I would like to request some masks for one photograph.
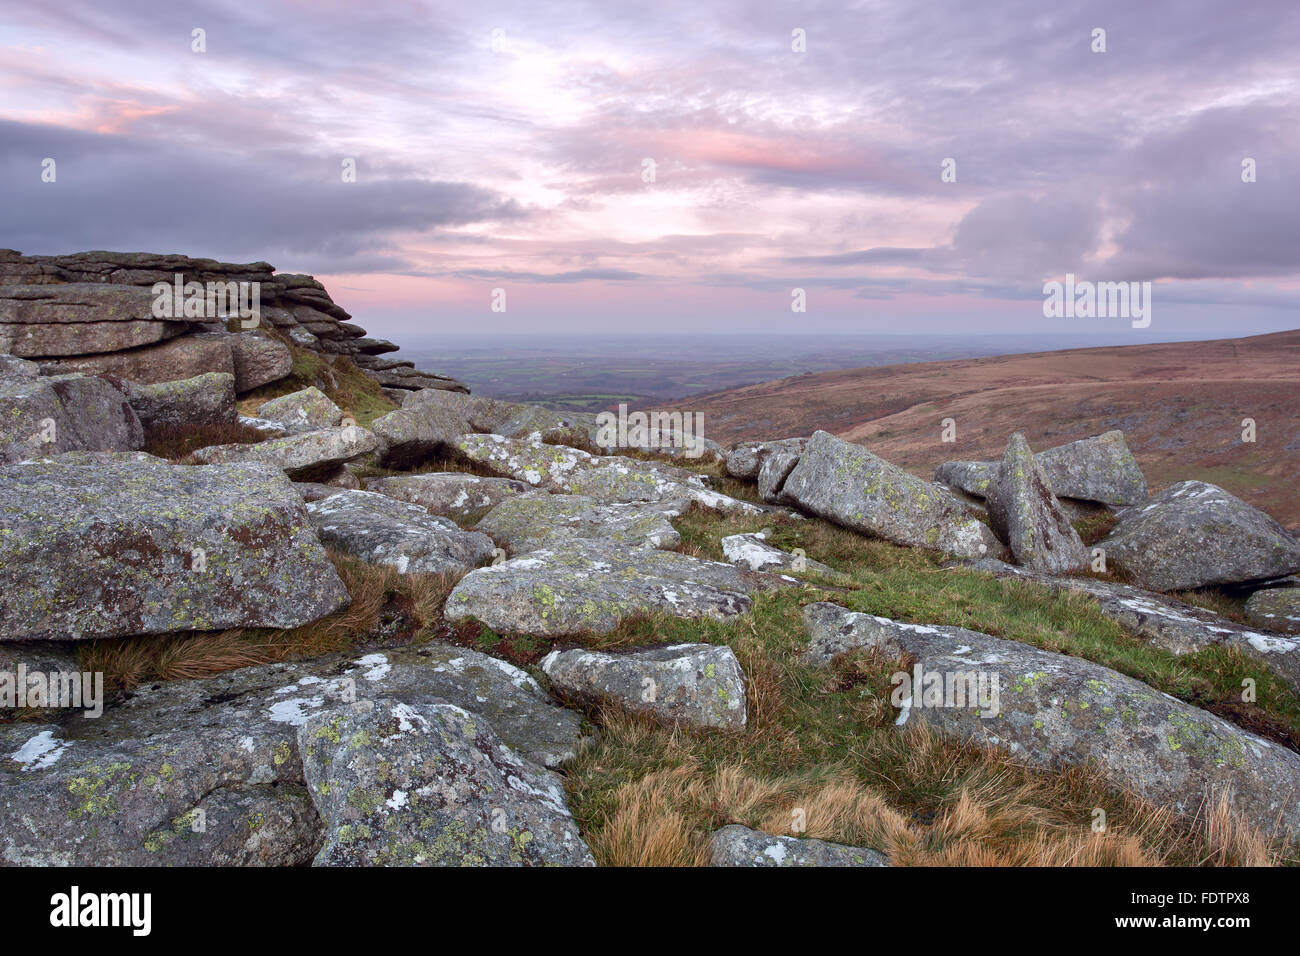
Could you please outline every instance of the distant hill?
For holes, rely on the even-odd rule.
[[[1022,430],[1036,450],[1115,428],[1123,430],[1153,489],[1190,477],[1214,482],[1265,510],[1293,529],[1300,521],[1300,330],[1236,339],[1079,349],[824,372],[742,387],[684,400],[679,407],[704,413],[705,435],[721,442],[806,435],[819,428],[864,445],[882,456],[926,478],[942,460],[999,458],[1010,432]],[[941,420],[956,419],[956,442],[941,443]],[[1256,422],[1257,442],[1242,443],[1242,421],[1249,417]]]

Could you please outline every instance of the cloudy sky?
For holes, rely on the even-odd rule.
[[[180,252],[314,273],[371,332],[398,339],[453,332],[721,332],[1092,333],[1113,342],[1134,334],[1127,319],[1044,319],[1042,282],[1069,272],[1094,281],[1153,281],[1152,334],[1170,338],[1228,336],[1300,326],[1300,4],[1293,0],[998,0],[881,0],[877,2],[538,0],[428,3],[408,0],[268,0],[232,2],[9,0],[0,26],[0,245],[35,254],[104,249]],[[806,290],[807,313],[791,313],[794,288]],[[505,289],[506,313],[491,311],[493,289]],[[44,159],[55,159],[56,181],[41,181]],[[1256,182],[1242,182],[1244,159],[1255,160]],[[1105,29],[1105,52],[1093,52],[1095,29]],[[954,160],[956,182],[942,180],[944,160]],[[194,52],[193,30],[203,29],[206,52]],[[355,160],[356,182],[343,181],[346,159]]]

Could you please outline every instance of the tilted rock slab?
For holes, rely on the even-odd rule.
[[[513,554],[560,546],[565,542],[578,538],[591,539],[632,547],[675,548],[680,542],[680,535],[667,519],[679,515],[678,510],[647,504],[606,504],[582,495],[554,495],[536,491],[511,497],[494,508],[477,523],[475,529],[486,534]]]
[[[752,441],[736,443],[726,454],[726,472],[733,477],[749,480],[756,480],[767,457],[777,451],[793,452],[796,456],[802,453],[808,442],[808,438],[792,438],[772,441]]]
[[[445,614],[449,621],[478,620],[503,633],[555,636],[587,632],[608,633],[628,616],[657,611],[677,616],[725,619],[752,610],[751,592],[769,583],[730,565],[693,558],[676,552],[627,548],[578,539],[555,549],[542,549],[472,572],[459,582],[446,601]]]
[[[402,573],[462,573],[492,558],[496,547],[486,534],[465,531],[448,519],[430,515],[425,509],[374,492],[346,490],[307,504],[307,511],[322,543],[369,562],[393,567]]]
[[[0,725],[0,861],[11,864],[70,865],[301,865],[311,861],[322,845],[325,829],[306,791],[297,729],[329,709],[382,697],[414,706],[453,704],[476,715],[523,759],[551,767],[573,757],[584,742],[581,715],[552,701],[529,675],[505,662],[464,648],[435,643],[414,647],[244,668],[201,679],[146,684],[109,704],[98,720],[76,713],[60,723]],[[199,810],[206,814],[206,830],[194,829]]]
[[[994,480],[988,488],[987,499],[988,516],[995,533],[1008,544],[1017,563],[1037,571],[1063,574],[1086,565],[1089,554],[1049,486],[1046,475],[1034,457],[1022,433],[1014,433],[1010,439]]]
[[[1300,587],[1281,587],[1255,591],[1246,602],[1244,609],[1248,620],[1260,626],[1291,634],[1300,634]]]
[[[1185,481],[1171,486],[1153,497],[1145,504],[1124,510],[1109,536],[1097,545],[1105,550],[1108,562],[1123,568],[1140,586],[1158,591],[1180,590],[1218,584],[1240,583],[1281,577],[1300,570],[1300,543],[1276,520],[1219,487],[1202,481]]]
[[[0,469],[0,640],[69,640],[242,627],[293,628],[345,607],[351,599],[312,530],[302,501],[282,474],[265,466],[182,467],[113,460],[86,465],[34,461]]]
[[[1245,627],[1234,621],[1206,609],[1118,582],[1101,581],[1090,577],[1058,577],[1033,573],[998,561],[988,559],[969,563],[969,567],[1003,577],[1017,577],[1055,590],[1086,594],[1095,600],[1100,611],[1131,632],[1172,653],[1181,655],[1220,645],[1234,647],[1274,671],[1296,691],[1300,693],[1300,640],[1275,631],[1267,632]]]
[[[325,428],[338,427],[342,422],[345,414],[339,407],[314,385],[271,400],[260,405],[257,412],[258,418],[279,423],[288,433],[295,434]]]
[[[711,865],[715,867],[884,867],[889,865],[888,858],[874,850],[832,843],[812,838],[798,838],[774,835],[734,824],[716,830],[711,839]]]
[[[480,514],[510,498],[529,491],[531,486],[509,478],[487,477],[457,472],[439,472],[410,475],[402,475],[368,479],[365,484],[366,489],[426,508],[431,514],[454,518],[465,518]]]
[[[327,826],[324,845],[314,859],[315,866],[591,866],[595,863],[567,807],[561,777],[523,759],[501,741],[488,722],[450,703],[411,704],[382,697],[363,706],[340,707],[310,716],[298,729],[298,744],[308,789]]]
[[[955,627],[913,625],[849,611],[836,605],[819,603],[804,608],[804,620],[811,642],[804,660],[813,664],[851,647],[880,647],[910,655],[930,674],[975,674],[997,682],[996,715],[983,717],[975,706],[942,706],[914,695],[898,721],[922,720],[946,736],[1005,748],[1027,765],[1051,768],[1093,762],[1114,781],[1155,805],[1167,805],[1190,816],[1223,794],[1253,826],[1293,838],[1300,834],[1300,755],[1101,665]]]
[[[1042,451],[1034,456],[1046,475],[1048,486],[1058,499],[1071,499],[1114,506],[1132,505],[1144,501],[1147,496],[1146,480],[1127,446],[1122,431],[1114,430],[1099,435]],[[937,466],[933,480],[977,497],[986,497],[991,483],[996,480],[999,463],[984,461],[949,461]]]
[[[10,362],[0,369],[0,463],[9,463],[77,451],[130,451],[140,449],[144,443],[143,426],[128,402],[127,395],[106,379],[72,374],[37,378],[31,374],[31,363]]]
[[[614,704],[629,711],[644,714],[662,725],[738,731],[745,728],[747,716],[745,676],[730,647],[702,644],[684,644],[615,654],[581,649],[551,652],[539,665],[560,693],[592,706]]]
[[[788,504],[792,502],[784,493],[784,484],[800,460],[803,451],[802,447],[775,448],[764,456],[757,478],[758,492],[763,501],[773,504]]]
[[[232,373],[210,372],[186,379],[153,384],[126,383],[129,403],[145,428],[195,426],[237,423],[238,415],[235,400],[235,377]]]
[[[900,544],[939,550],[966,557],[998,554],[1002,548],[990,529],[968,513],[946,489],[911,475],[859,446],[818,430],[811,438],[799,462],[784,483],[783,496],[810,512],[842,526]]]
[[[238,443],[210,446],[198,449],[191,454],[192,459],[205,464],[236,462],[255,462],[269,464],[282,470],[292,479],[308,481],[330,477],[342,463],[357,459],[377,448],[375,436],[366,429],[353,425],[345,427],[321,429],[255,443],[243,444]]]

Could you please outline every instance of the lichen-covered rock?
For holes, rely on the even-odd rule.
[[[1066,497],[1119,506],[1137,504],[1147,498],[1146,481],[1121,432],[1113,429],[1098,436],[1069,443],[1039,452],[1036,457],[1046,476],[1050,488],[1057,497]]]
[[[475,619],[502,633],[554,636],[586,632],[609,633],[626,617],[657,611],[681,617],[707,617],[723,619],[748,612],[752,608],[751,592],[758,586],[749,576],[731,565],[697,559],[676,552],[626,548],[579,539],[554,549],[542,549],[469,573],[456,587],[446,601],[445,616],[453,622]]]
[[[832,843],[812,838],[798,838],[774,835],[737,825],[729,825],[714,832],[711,841],[711,865],[717,867],[884,867],[889,865],[888,858],[874,850]]]
[[[231,373],[210,372],[187,379],[144,385],[127,382],[127,393],[130,405],[145,428],[195,426],[217,424],[235,424],[238,417],[235,401],[235,378]]]
[[[1004,747],[1027,765],[1056,769],[1091,761],[1118,784],[1156,805],[1165,805],[1192,816],[1223,794],[1250,823],[1267,833],[1279,832],[1292,839],[1300,834],[1300,755],[1102,665],[955,627],[916,625],[849,611],[836,605],[820,603],[804,607],[804,620],[811,642],[804,660],[814,664],[850,647],[877,647],[912,658],[937,684],[926,681],[905,700],[897,723],[922,720],[945,736]],[[973,688],[984,687],[981,699],[973,703],[974,694],[945,694],[945,686]]]
[[[561,777],[524,759],[501,741],[488,722],[450,703],[411,704],[382,697],[363,706],[340,707],[312,715],[297,730],[307,786],[327,827],[325,841],[313,864],[320,866],[589,866],[595,863],[567,807]]]
[[[990,485],[995,478],[999,466],[999,462],[971,461],[947,461],[936,467],[933,476],[934,481],[981,499],[986,496]]]
[[[496,472],[552,493],[584,495],[606,503],[659,502],[680,505],[682,510],[691,502],[722,513],[762,514],[764,509],[707,488],[701,476],[670,465],[618,456],[597,456],[576,448],[545,443],[535,439],[511,439],[495,434],[466,434],[454,446],[461,455]]]
[[[236,392],[243,393],[286,377],[293,371],[292,353],[285,344],[262,332],[243,332],[229,336],[229,340],[236,383]]]
[[[457,472],[438,472],[367,479],[366,489],[423,507],[432,514],[455,518],[464,518],[479,515],[509,498],[529,491],[529,486],[522,482],[507,478],[487,477]]]
[[[701,644],[683,644],[616,654],[580,649],[551,652],[541,663],[542,669],[559,693],[592,706],[611,705],[648,716],[666,727],[680,726],[698,729],[744,730],[747,717],[745,676],[730,647]]]
[[[1165,489],[1144,504],[1125,509],[1110,535],[1100,543],[1110,562],[1126,571],[1138,585],[1157,591],[1180,590],[1218,584],[1241,583],[1280,577],[1300,570],[1300,542],[1271,517],[1215,485],[1198,481],[1184,481]]]
[[[74,374],[35,378],[29,376],[25,368],[11,364],[9,377],[0,381],[0,463],[9,463],[81,450],[96,451],[127,451],[141,449],[144,441],[143,428],[125,393],[105,379]]]
[[[901,544],[939,550],[966,557],[995,555],[1002,549],[990,530],[966,511],[946,489],[913,476],[859,446],[820,431],[815,433],[783,486],[783,496],[805,510],[848,528]]]
[[[242,627],[296,627],[346,606],[350,597],[312,531],[303,504],[283,475],[264,466],[175,467],[110,459],[86,466],[47,461],[9,465],[0,472],[0,640],[69,640]]]
[[[185,335],[149,346],[102,354],[42,360],[41,364],[48,374],[66,373],[107,374],[138,383],[151,384],[189,378],[209,372],[225,372],[233,375],[235,371],[230,342],[231,336],[223,332]]]
[[[448,519],[431,515],[425,509],[374,492],[347,490],[307,504],[308,513],[322,543],[369,562],[393,567],[402,573],[462,573],[492,558],[494,551],[493,541],[486,534],[465,531]]]
[[[1244,609],[1248,620],[1257,625],[1290,634],[1300,634],[1300,587],[1281,587],[1260,590],[1253,593],[1246,602]]]
[[[529,675],[505,662],[464,648],[435,643],[390,650],[244,668],[201,679],[146,684],[111,702],[99,719],[72,712],[61,723],[0,725],[0,861],[11,864],[84,865],[305,864],[320,850],[324,827],[306,795],[296,730],[310,718],[332,708],[382,697],[414,706],[453,704],[479,716],[514,751],[534,762],[553,767],[574,756],[584,740],[581,715],[552,701]]]
[[[339,465],[359,458],[377,448],[375,436],[367,430],[354,425],[339,428],[326,428],[250,444],[228,444],[204,447],[193,452],[191,456],[195,461],[206,464],[238,462],[255,462],[269,464],[282,470],[292,479],[306,481],[319,480],[333,476]]]
[[[315,386],[305,388],[271,400],[259,406],[257,414],[258,418],[274,422],[282,426],[287,433],[299,433],[338,426],[343,422],[344,414],[340,408]]]
[[[1001,539],[1006,542],[1018,563],[1037,571],[1063,573],[1081,568],[1088,560],[1088,552],[1048,485],[1046,477],[1021,432],[1011,436],[995,479],[989,486],[986,499],[990,524]]]
[[[728,535],[720,540],[725,558],[731,564],[747,567],[750,571],[784,572],[802,573],[811,572],[836,577],[846,577],[823,563],[808,558],[803,554],[784,551],[768,543],[763,532]]]
[[[436,390],[414,393],[424,400],[405,403],[401,408],[375,419],[370,425],[378,441],[377,459],[381,465],[392,468],[411,467],[455,445],[463,435],[472,431],[469,397],[455,392]]]
[[[680,544],[680,536],[667,519],[680,514],[678,510],[647,504],[602,504],[589,497],[577,495],[552,495],[541,491],[510,497],[492,509],[475,526],[513,554],[558,546],[573,539],[591,539],[632,547],[673,548]]]
[[[53,357],[85,355],[117,351],[155,343],[185,330],[186,323],[156,319],[152,314],[153,297],[148,290],[128,286],[93,283],[66,283],[58,284],[0,286],[0,351],[24,357]]]
[[[808,438],[791,438],[772,441],[750,441],[737,443],[726,453],[726,469],[729,476],[749,480],[757,480],[766,457],[777,451],[793,452],[796,456],[802,453],[808,442]]]

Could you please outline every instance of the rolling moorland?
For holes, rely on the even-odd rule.
[[[938,464],[951,459],[998,459],[1010,432],[1022,431],[1035,451],[1116,428],[1122,430],[1153,490],[1192,477],[1217,484],[1268,512],[1291,529],[1300,526],[1300,396],[1300,334],[1299,330],[1236,339],[1081,349],[832,371],[756,384],[657,406],[703,412],[706,436],[725,444],[737,440],[809,435],[819,428],[866,446],[885,459],[928,479]],[[941,442],[942,419],[956,420],[956,442]],[[1242,421],[1249,417],[1256,422],[1256,442],[1242,442]]]

